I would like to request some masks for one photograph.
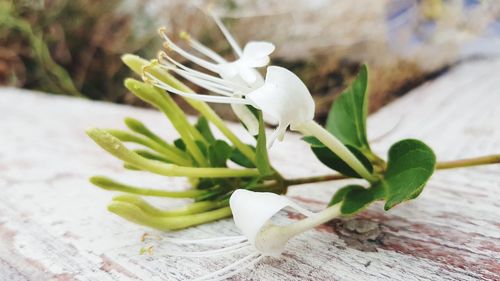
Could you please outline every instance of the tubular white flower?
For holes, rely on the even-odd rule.
[[[309,91],[303,82],[292,72],[283,67],[273,66],[268,66],[265,81],[263,86],[246,95],[246,98],[252,102],[256,107],[278,121],[278,126],[275,132],[269,139],[269,147],[273,143],[276,138],[282,140],[286,131],[289,126],[294,129],[305,123],[313,120],[315,111],[315,103]]]
[[[252,41],[247,43],[242,50],[236,41],[215,14],[211,14],[215,21],[238,57],[235,61],[229,62],[213,51],[199,42],[193,39],[185,32],[181,32],[181,38],[185,39],[191,47],[208,58],[209,60],[194,55],[184,50],[174,43],[167,35],[164,28],[160,29],[160,33],[165,40],[165,44],[166,48],[172,50],[188,60],[211,72],[215,73],[221,78],[189,68],[176,61],[165,53],[162,53],[160,60],[165,68],[172,72],[213,93],[234,98],[242,98],[248,93],[263,85],[263,79],[261,75],[255,68],[266,66],[270,61],[269,56],[275,49],[274,45],[268,42]],[[233,111],[246,127],[249,132],[253,135],[258,134],[258,120],[254,115],[247,107],[248,102],[237,102],[233,99],[224,101],[217,98],[209,98],[201,95],[198,99],[211,102],[231,103]],[[146,72],[145,77],[159,87],[179,95],[192,98],[196,98],[193,93],[186,93],[179,91],[173,91],[163,83]]]
[[[235,190],[230,199],[230,205],[233,215],[234,222],[253,247],[259,252],[264,255],[276,257],[280,256],[284,250],[287,242],[295,233],[286,231],[285,227],[276,227],[271,222],[271,218],[281,210],[287,207],[291,207],[307,217],[316,215],[315,214],[299,206],[287,198],[273,193],[255,192],[242,189]]]
[[[193,280],[224,280],[235,275],[258,262],[265,257],[278,257],[284,252],[287,242],[295,236],[340,215],[339,204],[328,208],[321,212],[315,213],[301,207],[286,197],[271,193],[254,192],[242,189],[235,190],[230,199],[230,204],[235,224],[244,235],[192,240],[167,237],[162,238],[161,244],[156,248],[154,254],[193,258],[205,258],[215,256],[246,252],[245,256],[222,268]],[[276,225],[270,220],[279,212],[289,207],[303,214],[307,218],[287,225]],[[182,246],[187,245],[198,245],[212,248],[204,251],[178,251],[171,249],[172,245]]]

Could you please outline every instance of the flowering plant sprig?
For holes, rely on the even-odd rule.
[[[186,34],[182,34],[188,45],[205,58],[194,55],[175,44],[161,28],[160,33],[166,42],[166,51],[161,51],[157,59],[149,61],[133,55],[123,55],[123,61],[144,80],[125,79],[125,86],[138,97],[163,112],[181,137],[168,141],[161,138],[136,119],[126,117],[125,122],[130,131],[111,129],[90,129],[86,132],[98,145],[123,162],[125,168],[173,177],[186,177],[192,184],[192,188],[184,191],[173,191],[133,186],[101,176],[92,177],[89,181],[101,188],[124,193],[113,198],[107,209],[127,220],[161,230],[175,230],[209,222],[233,215],[236,226],[241,230],[242,236],[213,238],[217,243],[234,245],[204,252],[168,254],[187,256],[204,256],[250,249],[254,250],[244,261],[256,261],[264,256],[278,256],[284,251],[287,241],[296,235],[336,217],[355,214],[376,201],[384,201],[386,211],[401,203],[418,197],[435,170],[500,163],[500,154],[447,162],[437,162],[433,150],[420,140],[408,139],[399,141],[392,145],[385,160],[371,150],[366,131],[366,122],[368,103],[368,68],[363,66],[354,82],[340,95],[332,106],[325,128],[313,121],[315,108],[314,100],[303,82],[293,72],[278,66],[267,66],[265,78],[255,69],[267,65],[275,45],[265,42],[250,42],[242,50],[218,18],[213,17],[235,52],[237,59],[229,62]],[[272,165],[267,153],[276,139],[282,140],[288,128],[301,134],[319,161],[336,172],[330,175],[286,180]],[[366,180],[365,184],[347,185],[333,194],[328,207],[319,213],[313,213],[300,207],[283,196],[290,185],[345,179],[360,178]],[[229,103],[250,134],[255,135],[255,146],[243,143],[205,102]],[[191,198],[194,202],[179,209],[162,210],[148,203],[141,196]],[[292,207],[307,218],[284,226],[273,224],[271,218],[285,207]],[[198,121],[193,125],[170,94],[178,95],[201,114]],[[264,115],[279,123],[273,134],[268,139],[264,128]],[[233,270],[242,260],[205,278],[219,280]],[[200,72],[173,59],[171,52],[181,56],[205,70]],[[206,90],[207,94],[196,93],[177,78],[183,79]],[[223,134],[226,139],[217,139],[212,132],[211,124]],[[206,241],[170,239],[174,243],[205,243]],[[124,144],[133,143],[143,147],[134,151]]]

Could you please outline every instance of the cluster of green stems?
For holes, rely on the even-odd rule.
[[[166,142],[137,120],[130,118],[125,119],[125,123],[132,132],[112,129],[90,129],[86,132],[94,141],[111,154],[123,161],[125,168],[146,171],[163,176],[188,177],[195,186],[199,179],[232,179],[233,187],[229,189],[216,186],[206,189],[191,189],[183,191],[170,191],[127,185],[102,176],[95,176],[90,179],[93,184],[107,190],[122,192],[124,194],[116,196],[108,206],[108,210],[132,222],[162,230],[171,230],[180,229],[213,221],[231,216],[228,197],[231,191],[240,188],[285,194],[289,186],[346,179],[349,177],[338,174],[287,179],[274,169],[274,174],[262,178],[257,168],[243,168],[211,167],[207,158],[199,144],[208,145],[206,137],[190,122],[185,114],[172,97],[161,90],[141,81],[129,78],[125,82],[125,86],[138,97],[159,109],[170,121],[179,134],[182,141],[185,146],[184,150]],[[313,135],[343,159],[362,177],[371,182],[376,181],[378,176],[367,171],[357,158],[352,155],[348,149],[321,126],[314,122],[299,127],[298,131],[305,135]],[[243,142],[228,128],[223,120],[204,102],[187,98],[184,100],[195,109],[221,132],[244,157],[252,163],[256,164],[256,153],[252,148]],[[191,92],[189,88],[160,67],[134,55],[125,55],[122,60],[137,74],[142,75],[144,68],[166,83],[182,91]],[[438,162],[436,169],[446,169],[489,164],[500,163],[500,154],[482,157],[446,162]],[[167,210],[158,209],[147,202],[140,196],[149,196],[175,198],[188,198],[195,201],[179,209]],[[131,142],[148,148],[148,150],[131,150],[125,146],[123,142]],[[325,210],[324,214],[337,214],[338,206],[332,206]],[[258,178],[258,182],[241,186],[243,179]],[[377,157],[382,170],[385,162]],[[329,218],[325,217],[314,219],[322,221]]]

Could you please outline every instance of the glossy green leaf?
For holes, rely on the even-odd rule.
[[[262,112],[259,112],[259,133],[257,138],[256,153],[256,164],[257,168],[262,176],[274,174],[270,164],[268,154],[266,136],[264,124],[263,119]]]
[[[227,160],[228,160],[233,150],[233,148],[228,144],[224,141],[220,140],[216,140],[209,146],[208,151],[208,156],[209,162],[211,167],[226,167]]]
[[[230,160],[239,165],[243,167],[250,168],[256,168],[255,164],[250,161],[246,156],[242,154],[240,150],[234,148],[230,156]],[[255,147],[249,145],[253,151],[255,151]]]
[[[361,210],[373,202],[379,200],[385,200],[385,211],[402,202],[416,198],[422,191],[425,185],[435,170],[436,158],[431,148],[419,140],[409,139],[397,142],[389,149],[388,165],[383,179],[375,183],[370,188],[365,188],[359,185],[349,185],[338,190],[333,196],[329,205],[333,205],[342,202],[341,211],[344,214],[352,214]]]
[[[435,155],[431,148],[421,141],[413,139],[407,139],[398,142],[391,147],[389,151],[387,169],[384,178],[381,183],[385,189],[386,195],[386,203],[384,207],[387,210],[404,201],[416,198],[420,194],[426,183],[433,173],[435,169],[436,161]]]
[[[184,142],[181,138],[177,138],[179,139],[174,140],[174,143],[175,147],[176,147],[183,151],[186,151],[186,146]]]
[[[341,94],[335,101],[329,113],[327,120],[326,129],[337,137],[345,144],[355,147],[364,152],[370,150],[366,132],[366,120],[368,105],[368,95],[367,91],[368,73],[366,65],[363,65],[358,75],[351,85],[345,90]]]
[[[200,116],[202,117],[199,117],[197,123],[195,124],[195,128],[198,130],[208,143],[212,143],[216,141],[215,137],[214,137],[207,120],[204,116]]]
[[[355,172],[352,168],[333,152],[322,144],[317,138],[311,136],[303,137],[303,140],[309,143],[313,152],[320,162],[321,162],[328,167],[346,176],[359,178],[363,178]],[[373,172],[373,167],[371,163],[361,151],[351,145],[347,145],[347,147],[354,155],[366,168],[370,173]]]
[[[333,205],[342,202],[341,208],[340,209],[342,213],[348,215],[356,213],[362,210],[370,204],[375,201],[384,199],[385,195],[385,190],[381,184],[375,184],[369,188],[365,188],[359,185],[349,185],[338,190],[332,198],[329,205]]]

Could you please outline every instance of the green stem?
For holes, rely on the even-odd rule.
[[[207,201],[195,202],[176,209],[164,210],[159,209],[153,206],[144,200],[139,196],[127,194],[124,194],[113,197],[113,201],[118,201],[127,203],[132,204],[139,208],[146,213],[150,215],[157,216],[167,217],[187,215],[200,213],[218,208],[225,207],[228,205],[228,200],[218,201]]]
[[[137,74],[142,76],[145,68],[149,66],[149,71],[153,71],[163,79],[164,77],[163,73],[167,73],[157,67],[151,66],[150,62],[138,56],[129,54],[122,55],[122,61],[128,66]],[[182,109],[174,102],[170,109],[173,116],[170,116],[177,122],[181,122],[194,139],[199,141],[206,142],[206,141],[198,130],[188,121],[187,117]]]
[[[255,164],[256,162],[256,157],[254,152],[248,145],[244,143],[228,128],[224,122],[207,103],[189,98],[182,97],[187,103],[203,115],[209,121],[216,126],[221,133],[246,157]],[[153,65],[147,69],[158,79],[167,84],[181,91],[192,93],[193,91],[186,85],[167,72],[158,67]],[[132,70],[140,75],[143,75],[143,67],[147,65],[149,62],[137,56],[128,54],[122,57],[122,59]]]
[[[327,175],[315,176],[299,178],[291,179],[285,179],[284,182],[287,186],[298,185],[313,183],[321,182],[338,180],[349,179],[350,177],[342,175],[343,174],[330,174],[332,175]]]
[[[327,147],[341,158],[345,162],[355,171],[361,176],[367,180],[373,182],[378,180],[378,178],[371,174],[357,158],[347,148],[344,144],[320,125],[313,121],[309,121],[302,124],[296,128],[300,132],[305,136],[310,135],[315,137]]]
[[[301,220],[285,227],[292,236],[296,235],[317,226],[329,221],[342,215],[340,208],[342,203],[338,203],[331,206],[314,215]]]
[[[137,187],[117,182],[106,177],[100,176],[94,176],[90,178],[90,182],[95,185],[106,190],[118,191],[126,193],[136,194],[148,196],[166,197],[173,198],[195,198],[203,195],[207,193],[208,191],[194,189],[190,190],[180,191],[169,191],[163,190]]]
[[[234,177],[247,177],[258,176],[259,174],[258,169],[243,169],[221,168],[203,168],[178,166],[144,158],[126,148],[124,144],[116,138],[104,130],[93,128],[88,130],[87,129],[87,134],[100,146],[114,156],[123,161],[137,168],[161,175],[168,176],[197,177],[215,178]]]
[[[231,216],[231,210],[229,207],[225,207],[211,211],[188,215],[169,217],[163,217],[153,216],[146,213],[138,207],[136,205],[125,202],[117,201],[112,201],[108,206],[108,210],[120,216],[125,219],[138,224],[143,225],[164,231],[181,229],[225,218]]]
[[[158,143],[151,139],[136,135],[126,131],[111,129],[106,129],[107,132],[121,141],[126,142],[131,142],[135,143],[140,144],[164,155],[173,163],[184,166],[188,166],[192,164],[190,160],[185,153],[174,146],[170,145],[165,146]]]
[[[256,157],[255,153],[250,146],[241,141],[226,125],[226,124],[215,112],[208,104],[190,99],[185,99],[189,104],[198,111],[220,131],[240,152],[249,160],[254,164],[256,164]]]
[[[460,168],[475,166],[496,164],[500,164],[500,153],[495,155],[491,155],[450,161],[437,162],[436,167],[437,170],[453,169]],[[352,177],[345,176],[340,174],[329,174],[331,175],[326,175],[307,177],[298,178],[290,179],[284,179],[285,184],[288,186],[305,184],[338,180],[349,179]]]
[[[497,155],[490,155],[472,158],[449,161],[439,162],[436,165],[436,169],[440,170],[447,169],[461,168],[466,167],[483,165],[498,164],[500,163],[500,154],[495,154]]]
[[[180,135],[186,145],[187,149],[191,154],[199,165],[207,167],[208,163],[189,131],[190,123],[184,118],[179,119],[171,109],[177,106],[177,105],[170,95],[166,95],[160,90],[152,86],[136,80],[129,78],[125,80],[125,86],[138,97],[154,106],[164,113],[174,126]]]
[[[226,124],[206,102],[205,102],[183,97],[186,102],[195,109],[199,112],[217,128],[237,149],[251,161],[255,164],[256,162],[256,157],[254,151],[246,144],[241,141],[226,125]],[[160,78],[164,78],[165,82],[177,89],[185,92],[192,93],[193,91],[187,86],[174,77],[167,73],[168,77],[167,81],[165,74]]]

